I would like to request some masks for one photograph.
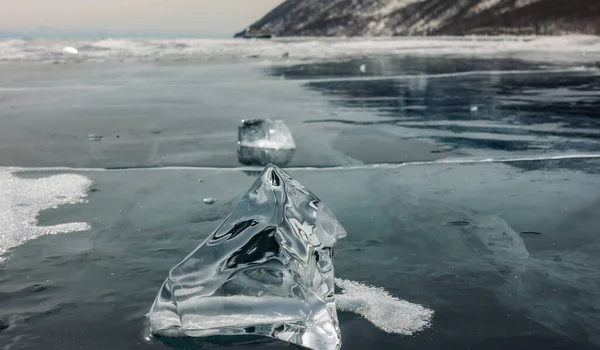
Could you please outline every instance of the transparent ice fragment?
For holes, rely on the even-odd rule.
[[[189,336],[194,337],[224,335],[257,335],[275,338],[312,349],[340,349],[341,340],[334,295],[333,247],[337,240],[346,236],[346,232],[330,210],[310,191],[276,166],[268,164],[225,221],[202,243],[169,273],[148,315],[152,333],[161,336]]]
[[[242,122],[238,129],[238,160],[241,164],[248,165],[259,165],[263,166],[271,163],[280,166],[287,165],[291,160],[294,154],[296,145],[288,128],[284,122],[280,120],[262,119],[250,119]]]
[[[274,149],[280,150],[281,149],[295,149],[296,146],[290,131],[285,123],[281,120],[261,119],[252,119],[248,120],[244,120],[238,128],[238,144],[241,146]]]

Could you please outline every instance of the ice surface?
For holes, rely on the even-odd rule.
[[[600,263],[597,258],[600,244],[595,243],[569,251],[547,253],[531,257],[513,269],[511,278],[507,278],[507,284],[500,290],[499,298],[509,309],[527,313],[528,317],[561,334],[575,338],[589,337],[590,342],[596,345],[600,345],[599,331],[600,327],[600,310],[597,306],[600,302],[600,278]]]
[[[333,246],[338,239],[345,237],[346,233],[331,211],[313,194],[302,185],[275,166],[268,165],[225,221],[185,259],[171,270],[148,314],[151,331],[155,334],[165,336],[256,335],[271,337],[314,349],[338,349],[341,343],[334,296]]]
[[[283,166],[289,163],[293,157],[296,145],[290,131],[284,122],[280,120],[262,119],[243,120],[238,129],[238,160],[241,164],[248,165],[265,165],[272,163],[278,166]]]
[[[335,281],[336,285],[343,289],[343,293],[336,296],[336,302],[337,306],[340,311],[349,311],[359,314],[379,328],[386,332],[405,335],[410,335],[430,326],[433,315],[433,311],[420,305],[411,303],[392,296],[382,288],[378,287],[368,286],[358,282],[337,278]]]
[[[22,179],[7,171],[0,171],[0,263],[4,261],[3,257],[9,250],[41,235],[88,230],[90,226],[86,223],[78,222],[43,227],[37,226],[37,216],[41,211],[67,204],[71,204],[84,202],[88,189],[92,182],[85,176],[70,174],[63,174],[37,179]]]

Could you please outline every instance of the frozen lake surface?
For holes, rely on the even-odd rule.
[[[600,349],[600,101],[600,76],[597,37],[570,38],[405,40],[348,41],[122,41],[88,42],[0,41],[0,49],[0,274],[0,344],[3,349],[179,349],[215,346],[204,342],[147,340],[145,316],[168,271],[217,227],[258,175],[260,168],[240,165],[237,153],[237,127],[242,119],[269,118],[284,120],[292,133],[297,147],[285,169],[330,207],[349,234],[337,243],[334,262],[337,278],[383,288],[390,296],[434,311],[430,326],[408,336],[386,331],[386,326],[344,310],[339,315],[344,349]],[[284,343],[258,342],[228,344],[239,349],[290,347]],[[79,53],[65,56],[62,47],[74,46]],[[408,311],[395,325],[414,317]],[[385,306],[386,294],[373,292]]]

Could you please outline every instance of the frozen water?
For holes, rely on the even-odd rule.
[[[262,119],[252,119],[250,120],[243,120],[238,129],[238,144],[242,146],[275,149],[295,149],[296,146],[292,136],[288,128],[284,122],[280,120]]]
[[[238,129],[238,160],[241,164],[248,165],[265,165],[272,163],[278,166],[282,166],[286,165],[292,160],[296,146],[292,136],[288,128],[284,122],[280,120],[262,119],[243,120]]]
[[[598,339],[600,294],[598,247],[592,246],[598,226],[598,199],[599,177],[590,170],[590,164],[599,164],[598,159],[561,159],[526,162],[540,170],[523,171],[513,163],[476,162],[420,163],[388,168],[384,166],[326,168],[294,167],[290,173],[325,201],[348,230],[348,237],[335,245],[335,277],[367,284],[361,288],[346,288],[339,295],[337,278],[335,302],[345,349],[427,349],[443,343],[466,348],[548,348],[559,342],[566,349],[591,349],[599,346],[587,345],[588,334]],[[58,235],[18,247],[0,274],[0,308],[10,328],[0,333],[0,343],[33,350],[69,338],[65,350],[73,350],[86,342],[106,343],[115,350],[141,347],[164,348],[151,337],[151,345],[129,335],[138,333],[139,323],[130,321],[146,311],[171,267],[184,258],[232,212],[237,194],[243,195],[258,175],[247,168],[178,168],[109,170],[93,169],[71,169],[93,179],[100,191],[93,194],[88,205],[77,205],[51,212],[53,222],[93,221],[93,231],[83,234]],[[218,337],[206,339],[170,339],[165,343],[175,348],[216,347],[206,342],[245,343],[247,337]],[[428,309],[435,311],[429,328],[406,337],[400,333],[423,320]],[[26,176],[38,176],[66,169],[30,168]],[[523,235],[528,255],[516,233],[526,230],[540,232],[544,235]],[[219,200],[212,207],[200,202],[209,195]],[[402,299],[425,307],[413,313]],[[95,317],[84,318],[75,310],[84,310]],[[130,296],[150,291],[150,295],[134,299]],[[585,250],[573,250],[585,243]],[[106,325],[111,316],[117,322]]]
[[[158,294],[149,314],[151,332],[164,336],[258,335],[275,338],[313,349],[338,349],[341,345],[341,338],[337,317],[334,295],[334,271],[332,249],[337,240],[346,236],[346,232],[329,209],[313,194],[298,182],[275,166],[269,165],[263,171],[226,220],[194,251],[172,269]]]
[[[82,203],[92,182],[88,178],[80,175],[68,174],[57,175],[38,179],[20,179],[10,172],[2,171],[0,175],[0,264],[4,261],[3,256],[11,249],[39,236],[64,232],[82,231],[89,229],[89,224],[80,222],[70,223],[43,227],[37,226],[37,216],[41,211],[67,204]]]
[[[349,311],[359,314],[379,328],[386,332],[395,334],[410,335],[430,326],[433,315],[433,311],[420,305],[401,300],[392,296],[382,288],[378,287],[368,286],[358,282],[337,278],[335,281],[338,286],[343,289],[343,293],[336,296],[336,303],[340,311]]]

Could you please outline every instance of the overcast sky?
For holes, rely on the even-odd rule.
[[[188,32],[202,34],[230,35],[257,20],[283,0],[0,0],[0,30],[24,30],[42,27],[49,27],[66,30],[136,31],[177,32]]]

